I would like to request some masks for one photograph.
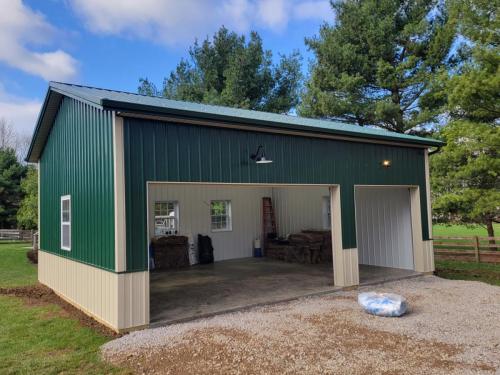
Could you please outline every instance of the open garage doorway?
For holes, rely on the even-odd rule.
[[[287,300],[307,295],[327,292],[334,289],[333,280],[330,189],[328,185],[268,185],[163,183],[149,182],[148,187],[148,231],[150,260],[150,320],[152,324],[180,321],[244,307]],[[211,245],[206,247],[207,236]],[[272,216],[268,214],[270,204]]]
[[[411,187],[389,186],[356,186],[355,192],[356,227],[360,280],[360,284],[364,284],[400,278],[416,274],[414,262],[413,239],[410,192]]]

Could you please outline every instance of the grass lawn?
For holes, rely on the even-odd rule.
[[[464,236],[487,236],[487,232],[485,228],[481,226],[467,227],[463,225],[452,225],[435,224],[433,227],[433,236],[458,236],[456,237]],[[500,224],[495,222],[494,226],[495,236],[500,237]]]
[[[0,374],[57,374],[61,373],[70,374],[95,374],[126,373],[125,371],[110,366],[101,361],[99,357],[99,346],[111,339],[89,328],[81,326],[77,320],[70,317],[63,309],[56,305],[43,303],[37,304],[29,303],[22,298],[0,295]],[[25,255],[27,243],[0,243],[0,288],[32,285],[36,283],[36,267],[29,263]]]
[[[468,262],[449,260],[436,260],[435,263],[437,276],[449,279],[460,280],[467,280],[480,281],[495,285],[500,286],[500,264]]]
[[[36,283],[37,277],[37,272],[36,267],[27,260],[26,253],[30,243],[8,242],[0,243],[0,287],[13,287],[31,285]]]
[[[500,286],[500,264],[484,263],[469,262],[450,260],[435,260],[436,270],[436,274],[441,277],[449,279],[470,280],[482,281],[494,285]],[[480,226],[468,227],[461,225],[433,225],[433,236],[454,236],[458,237],[467,236],[482,236],[486,237],[487,233],[485,228]],[[500,238],[500,224],[494,224],[495,235]]]

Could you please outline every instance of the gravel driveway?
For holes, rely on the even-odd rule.
[[[356,301],[358,291],[342,292],[323,296],[306,298],[283,304],[259,308],[171,326],[135,332],[105,344],[102,349],[104,358],[114,363],[126,366],[138,373],[167,374],[363,374],[377,373],[396,374],[402,373],[429,374],[500,373],[500,288],[477,282],[444,280],[432,275],[418,278],[389,283],[359,290],[391,291],[406,296],[410,304],[411,313],[401,318],[382,318],[368,315],[361,311]]]

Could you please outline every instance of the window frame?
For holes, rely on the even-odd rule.
[[[153,205],[153,227],[154,225],[153,231],[155,236],[157,236],[156,228],[156,220],[157,218],[161,218],[168,217],[168,215],[157,215],[156,205],[159,204],[173,204],[174,218],[175,227],[172,232],[175,232],[172,234],[173,233],[168,234],[166,233],[162,235],[169,235],[178,234],[180,231],[180,223],[179,206],[179,202],[176,200],[158,200],[160,201],[155,201]]]
[[[62,196],[61,195],[60,206],[60,246],[61,250],[71,251],[72,243],[72,224],[71,195],[66,195]],[[64,246],[63,239],[63,229],[65,226],[69,226],[69,246]],[[68,215],[69,217],[68,221],[64,221],[64,213],[63,206],[65,201],[68,201],[69,203]]]
[[[218,232],[230,232],[233,230],[232,221],[232,204],[231,200],[225,199],[217,199],[213,200],[210,200],[209,212],[210,218],[210,226],[211,232],[217,233]],[[226,227],[224,228],[213,228],[213,223],[212,219],[215,215],[212,215],[212,204],[216,202],[224,202],[226,210],[226,215],[225,213],[226,221]],[[216,216],[218,217],[222,217],[224,216],[218,215]]]

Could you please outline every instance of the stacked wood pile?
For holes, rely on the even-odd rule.
[[[333,259],[332,248],[332,241],[331,231],[327,230],[305,230],[301,232],[315,238],[319,242],[321,242],[320,253],[320,261],[324,263],[331,263]]]
[[[154,256],[153,257],[156,269],[160,270],[181,268],[190,266],[188,251],[188,238],[184,236],[160,236],[154,238],[152,241],[153,252]]]
[[[290,234],[287,241],[268,241],[265,251],[266,257],[273,259],[282,260],[287,262],[313,264],[332,262],[331,233],[328,231],[305,230],[300,233]]]

